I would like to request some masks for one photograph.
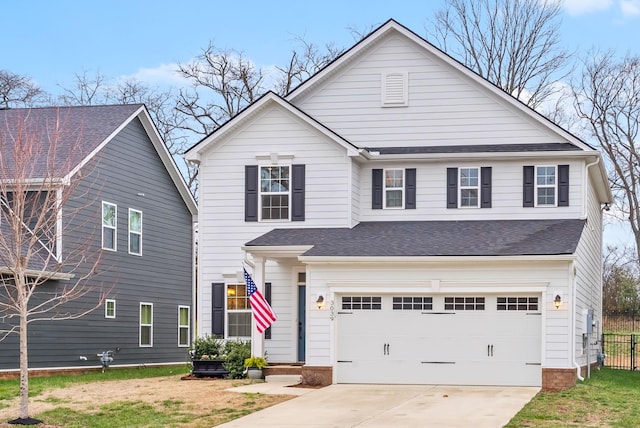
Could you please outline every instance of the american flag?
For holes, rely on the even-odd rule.
[[[276,320],[276,316],[269,304],[259,290],[249,274],[247,273],[246,269],[243,269],[250,304],[252,309],[253,317],[255,319],[258,332],[262,333]]]

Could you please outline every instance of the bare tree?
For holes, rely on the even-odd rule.
[[[45,94],[29,77],[16,74],[6,70],[0,70],[0,108],[25,107],[36,105]]]
[[[64,118],[59,118],[52,123],[44,123],[32,119],[25,109],[3,115],[4,120],[0,124],[0,318],[0,341],[12,334],[19,334],[20,360],[20,418],[14,422],[23,423],[29,420],[28,327],[33,322],[64,320],[80,318],[103,304],[106,292],[88,280],[95,275],[102,251],[89,244],[91,236],[68,240],[63,229],[79,227],[73,216],[85,208],[77,203],[82,192],[80,174],[69,174],[74,167],[73,154],[76,150],[72,131],[64,128]],[[81,306],[74,306],[69,303],[86,296]],[[64,252],[61,247],[61,238],[65,235]]]
[[[535,109],[560,89],[555,85],[569,73],[561,71],[567,66],[569,54],[560,47],[559,34],[561,3],[555,0],[445,0],[444,8],[436,12],[430,32],[443,50],[451,54],[480,75]]]
[[[606,163],[610,184],[616,198],[616,208],[629,223],[635,241],[636,259],[640,248],[640,69],[640,56],[626,56],[618,61],[612,52],[603,53],[591,52],[585,63],[581,78],[572,83],[574,92],[576,109],[580,118],[584,120],[587,135],[595,139],[606,156]]]
[[[104,92],[106,84],[106,77],[98,72],[91,77],[86,70],[81,74],[75,74],[75,88],[67,88],[61,87],[63,94],[59,96],[59,100],[60,105],[69,106],[84,106],[100,104],[104,102],[105,98]]]

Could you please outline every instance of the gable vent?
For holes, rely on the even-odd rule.
[[[406,106],[408,103],[408,74],[405,72],[390,72],[382,75],[382,106]]]

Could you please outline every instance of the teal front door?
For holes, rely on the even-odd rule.
[[[298,362],[305,362],[305,338],[306,334],[305,330],[306,320],[306,285],[299,285],[298,288],[299,291],[298,296]]]

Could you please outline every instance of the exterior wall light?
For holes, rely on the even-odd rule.
[[[318,309],[321,310],[324,306],[325,305],[324,298],[322,295],[318,295],[317,299],[315,303],[316,303]]]
[[[559,309],[561,305],[562,301],[560,294],[556,294],[556,295],[553,302],[556,309]]]

